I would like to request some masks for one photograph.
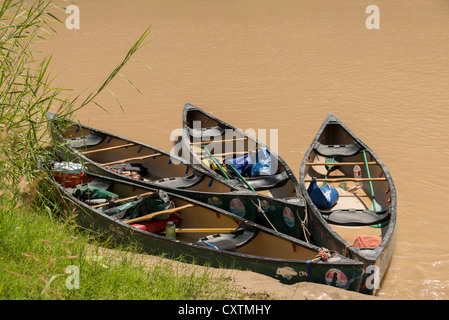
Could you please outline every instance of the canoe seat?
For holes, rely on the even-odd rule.
[[[220,124],[217,125],[217,126],[205,128],[189,128],[189,132],[190,136],[197,138],[205,138],[209,139],[211,137],[215,137],[224,135],[226,128]]]
[[[346,145],[326,145],[319,143],[321,142],[316,142],[314,148],[316,152],[317,153],[325,157],[331,157],[342,156],[346,157],[353,156],[359,153],[362,149],[362,147],[358,142],[354,141],[353,143]]]
[[[186,177],[170,177],[161,179],[153,182],[154,183],[162,187],[172,188],[177,189],[183,189],[191,187],[199,183],[204,179],[204,175],[196,171]]]
[[[231,233],[226,233],[210,235],[202,238],[193,243],[199,246],[213,248],[218,250],[222,250],[235,252],[237,248],[239,248],[245,245],[254,239],[257,234],[257,229],[247,226],[241,226],[235,230]]]
[[[89,147],[94,146],[99,144],[104,140],[105,136],[104,134],[99,133],[95,132],[91,132],[89,135],[72,138],[66,140],[69,146],[75,148]]]
[[[284,185],[289,181],[289,177],[286,171],[274,175],[260,176],[248,178],[246,180],[251,186],[254,190],[258,191],[263,190],[270,189],[283,186]]]
[[[338,225],[349,226],[364,226],[376,224],[384,222],[389,220],[390,216],[390,212],[389,208],[380,212],[376,212],[371,210],[351,209],[342,209],[330,211],[325,211],[321,210],[321,213],[324,219],[329,223]]]

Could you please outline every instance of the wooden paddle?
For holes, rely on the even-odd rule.
[[[188,204],[183,206],[165,210],[160,211],[149,214],[136,218],[129,220],[123,221],[123,223],[129,224],[137,222],[146,221],[150,220],[156,216],[164,214],[169,214],[174,213],[178,211],[192,207],[194,207],[194,205],[192,204]]]
[[[144,197],[145,196],[153,194],[154,192],[150,191],[152,192],[149,192],[141,194],[138,195],[125,198],[119,199],[111,203],[116,204],[125,201],[130,200],[137,199],[138,196]],[[108,202],[107,202],[100,204],[91,206],[91,207],[96,209],[97,208],[109,205],[110,203]]]

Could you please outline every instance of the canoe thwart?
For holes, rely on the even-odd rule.
[[[365,165],[365,163],[363,162],[334,162],[330,163],[324,162],[310,162],[306,163],[306,166],[312,166],[323,165],[330,166],[328,165],[337,166],[348,166],[361,165]],[[375,165],[378,163],[374,161],[370,161],[372,162],[368,162],[368,165]]]
[[[87,155],[85,154],[90,154],[94,153],[107,151],[124,148],[136,145],[133,143],[127,143],[127,144],[115,146],[98,149],[86,151],[81,151],[82,154]]]
[[[362,181],[386,181],[388,180],[384,177],[378,178],[357,178],[345,177],[343,178],[320,178],[315,180],[318,182],[341,182],[352,181],[357,182]],[[304,182],[311,182],[314,180],[312,179],[304,179]]]
[[[175,231],[177,233],[224,233],[231,233],[235,231],[235,228],[176,228]]]
[[[212,143],[224,143],[240,141],[244,141],[248,138],[247,137],[244,137],[240,138],[231,139],[219,140],[201,140],[190,142],[193,145],[197,144],[206,145]]]
[[[115,161],[107,163],[103,163],[99,165],[107,167],[116,164],[120,164],[135,160],[143,160],[149,158],[161,156],[163,155],[160,153],[154,153],[154,154],[137,157],[133,157],[125,159]]]

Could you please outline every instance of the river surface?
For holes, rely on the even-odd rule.
[[[242,129],[278,129],[277,150],[298,177],[300,161],[327,114],[332,112],[376,152],[390,170],[398,192],[398,218],[396,247],[389,269],[378,293],[379,297],[391,299],[449,299],[449,214],[446,204],[449,200],[449,146],[448,137],[449,105],[449,2],[441,0],[397,0],[393,1],[335,0],[225,0],[74,0],[80,11],[80,29],[68,29],[63,24],[55,27],[58,32],[54,39],[40,45],[42,52],[53,55],[52,72],[58,75],[53,85],[73,89],[68,95],[85,97],[87,93],[98,88],[148,26],[152,26],[148,43],[134,57],[143,63],[130,62],[121,72],[139,89],[140,93],[122,77],[118,76],[109,87],[124,108],[123,112],[109,92],[102,93],[97,100],[109,113],[92,104],[75,114],[81,122],[103,130],[150,144],[169,151],[172,146],[170,136],[173,130],[181,127],[183,105],[189,102]],[[379,29],[368,29],[365,22],[371,15],[364,10],[374,3],[379,9]],[[63,22],[71,15],[61,10],[58,15]]]

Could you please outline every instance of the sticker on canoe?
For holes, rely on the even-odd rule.
[[[298,274],[293,268],[289,267],[281,267],[283,268],[278,268],[276,271],[276,275],[281,276],[286,279],[289,280],[294,276],[295,276]]]
[[[265,212],[268,212],[271,208],[271,207],[268,201],[266,200],[262,200],[261,204],[262,208]]]
[[[346,287],[348,283],[348,279],[344,273],[341,270],[333,268],[328,270],[325,275],[325,280],[326,284],[340,288],[346,288]]]
[[[300,271],[298,272],[293,269],[293,268],[286,266],[284,267],[278,267],[276,271],[276,275],[279,276],[280,276],[288,280],[290,280],[295,276],[303,277],[307,277],[308,275],[308,273],[304,271]]]
[[[220,199],[216,197],[211,197],[213,198],[208,198],[207,202],[208,204],[216,207],[220,207],[222,204],[221,200]]]
[[[235,198],[231,200],[230,205],[230,211],[234,214],[239,215],[237,216],[243,217],[245,214],[245,207],[243,203],[240,199]]]
[[[285,207],[283,211],[283,217],[285,222],[290,228],[294,227],[295,223],[295,221],[294,216],[292,211],[289,207]]]

